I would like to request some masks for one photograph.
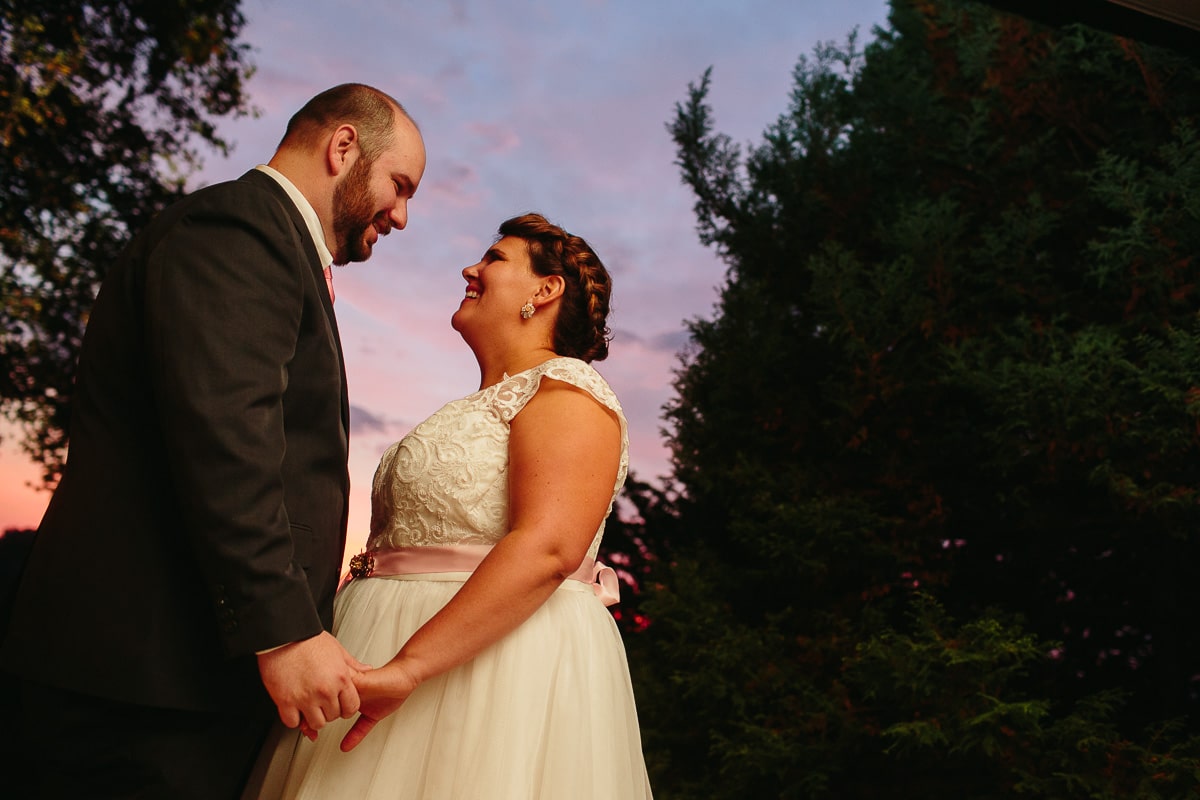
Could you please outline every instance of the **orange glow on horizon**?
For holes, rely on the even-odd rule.
[[[11,529],[35,529],[39,523],[51,496],[49,491],[32,488],[40,485],[41,471],[19,448],[14,439],[17,434],[7,426],[0,426],[0,433],[3,437],[3,442],[0,446],[0,531]]]

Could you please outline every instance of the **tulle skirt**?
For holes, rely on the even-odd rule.
[[[353,722],[342,719],[323,728],[316,743],[300,738],[279,747],[294,748],[282,798],[427,800],[633,800],[651,796],[642,755],[638,722],[623,644],[612,617],[586,584],[568,579],[523,626],[470,661],[419,686],[399,710],[381,722],[351,753],[341,753],[338,743]],[[371,665],[385,664],[416,629],[448,602],[467,577],[465,572],[355,580],[338,595],[335,607],[335,635],[354,656]]]

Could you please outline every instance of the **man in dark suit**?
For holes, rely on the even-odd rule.
[[[362,668],[328,632],[346,534],[348,405],[344,368],[327,266],[368,259],[378,238],[407,223],[407,205],[424,173],[425,153],[421,133],[398,102],[371,87],[351,83],[322,92],[296,114],[271,161],[236,180],[201,189],[166,210],[137,237],[103,282],[85,333],[76,379],[68,459],[24,570],[0,662],[21,701],[4,719],[31,797],[225,798],[237,796],[273,716],[318,730],[328,721],[356,713],[359,700],[352,680]]]

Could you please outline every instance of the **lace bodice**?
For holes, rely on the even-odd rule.
[[[609,508],[610,512],[628,471],[628,436],[626,420],[617,398],[605,380],[589,365],[577,359],[558,357],[442,407],[384,453],[373,479],[371,527],[367,548],[459,544],[493,544],[508,533],[508,444],[511,421],[537,392],[543,378],[561,381],[585,390],[619,417],[622,439],[621,458]],[[604,530],[603,522],[593,538],[588,555],[595,558]]]

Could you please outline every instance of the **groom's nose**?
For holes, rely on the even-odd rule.
[[[406,227],[407,221],[407,200],[403,198],[399,198],[396,204],[389,212],[388,216],[393,228],[402,230]]]

